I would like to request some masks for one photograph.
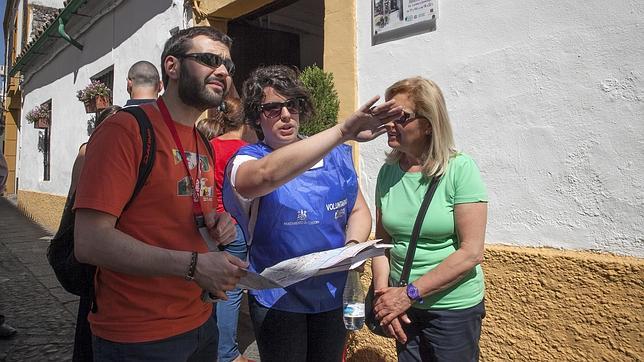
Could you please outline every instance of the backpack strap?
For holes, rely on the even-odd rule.
[[[147,114],[138,106],[124,107],[120,110],[131,114],[137,121],[142,142],[142,156],[138,172],[137,181],[132,195],[122,210],[126,210],[131,204],[143,187],[148,178],[154,164],[156,152],[156,142],[154,130]],[[91,305],[91,310],[94,314],[99,310],[96,301],[95,285],[91,283],[90,291]],[[94,273],[98,272],[97,268]]]
[[[128,208],[141,190],[148,178],[154,164],[156,152],[156,143],[155,134],[150,121],[144,110],[137,106],[124,107],[121,111],[129,113],[136,118],[138,124],[142,142],[142,155],[141,162],[139,166],[137,181],[132,195],[124,208],[124,210]]]

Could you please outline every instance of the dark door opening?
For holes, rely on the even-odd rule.
[[[300,40],[297,34],[270,29],[260,28],[245,22],[235,22],[228,25],[228,33],[234,40],[234,44],[231,55],[235,62],[236,70],[233,79],[238,90],[241,91],[241,86],[252,70],[261,65],[285,64],[300,67],[300,62],[299,58],[300,50]]]
[[[324,29],[324,0],[283,0],[274,2],[253,12],[228,23],[228,34],[233,38],[234,42],[231,56],[236,64],[236,72],[233,78],[234,84],[241,95],[242,85],[252,70],[262,65],[284,64],[302,69],[313,64],[323,67]]]

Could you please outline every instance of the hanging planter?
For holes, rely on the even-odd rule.
[[[84,103],[86,113],[94,113],[104,109],[111,105],[111,90],[103,83],[97,80],[93,80],[87,87],[77,92],[77,98]]]
[[[34,123],[34,128],[39,129],[44,129],[49,128],[49,124],[50,122],[49,118],[40,118],[35,122]]]
[[[28,122],[33,124],[35,129],[45,129],[50,127],[51,111],[49,101],[34,108],[26,114],[25,118]]]
[[[84,102],[85,109],[86,113],[94,113],[102,110],[110,106],[111,104],[109,103],[111,103],[109,98],[104,96],[97,96],[94,98]]]

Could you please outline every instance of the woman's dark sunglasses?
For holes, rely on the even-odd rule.
[[[261,104],[259,108],[262,112],[266,118],[275,118],[281,115],[282,109],[284,106],[292,114],[299,114],[304,107],[305,102],[304,98],[292,98],[282,102],[273,102]]]
[[[193,59],[197,62],[209,67],[215,69],[223,64],[227,70],[227,71],[230,76],[234,75],[235,70],[235,66],[233,62],[230,58],[224,58],[216,54],[210,53],[189,53],[178,56],[180,58],[189,58]]]
[[[411,113],[404,111],[401,117],[395,120],[394,119],[394,123],[403,125],[407,123],[407,122],[416,118],[424,118],[424,117],[416,115],[415,113]]]

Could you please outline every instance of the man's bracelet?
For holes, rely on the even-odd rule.
[[[198,253],[194,250],[191,255],[191,258],[188,270],[184,278],[188,281],[193,281],[196,269],[198,257]]]

